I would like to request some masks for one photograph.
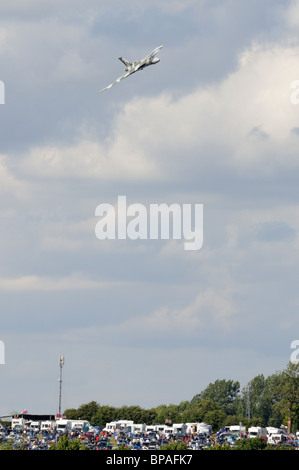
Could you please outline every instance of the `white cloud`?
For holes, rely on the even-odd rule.
[[[20,200],[24,198],[27,199],[31,194],[30,188],[25,182],[21,180],[16,178],[13,171],[8,168],[7,163],[10,157],[7,155],[0,154],[0,193],[2,196],[7,195],[14,196],[12,197]]]
[[[21,165],[25,173],[39,177],[67,178],[87,178],[104,180],[111,179],[124,179],[129,181],[136,179],[146,179],[153,176],[156,171],[156,164],[147,160],[141,148],[136,147],[134,142],[130,141],[130,136],[120,135],[114,141],[108,148],[104,145],[96,141],[83,140],[78,143],[71,146],[51,146],[33,148],[25,159]]]
[[[291,0],[289,7],[285,10],[284,17],[286,21],[288,27],[295,28],[297,28],[299,24],[299,1],[297,0]]]
[[[26,291],[71,291],[97,289],[116,288],[124,283],[99,281],[88,279],[81,275],[76,273],[75,273],[63,278],[56,278],[33,276],[25,276],[13,279],[0,279],[0,290],[3,291],[17,292]]]
[[[228,377],[251,379],[266,364],[269,371],[284,357],[283,348],[295,327],[298,296],[295,283],[298,261],[298,220],[296,171],[298,167],[298,107],[290,103],[291,83],[298,78],[299,42],[280,40],[285,32],[285,16],[276,28],[266,21],[257,1],[242,10],[242,20],[227,34],[227,29],[240,10],[239,2],[160,2],[90,1],[86,3],[63,1],[57,2],[14,2],[1,5],[0,53],[7,73],[7,104],[0,110],[6,113],[5,150],[0,160],[1,230],[1,258],[0,291],[5,320],[1,340],[7,338],[8,380],[4,380],[7,407],[14,406],[10,391],[20,389],[18,372],[24,366],[27,378],[34,388],[38,370],[45,371],[44,357],[51,363],[53,354],[67,353],[69,371],[80,371],[80,391],[76,372],[70,400],[78,399],[78,406],[104,383],[99,381],[104,374],[107,401],[120,399],[113,372],[120,359],[130,366],[133,357],[143,360],[142,381],[134,368],[125,367],[121,379],[127,391],[120,395],[125,402],[132,400],[132,382],[137,382],[140,395],[153,403],[164,394],[167,403],[170,382],[179,402],[187,382],[198,386],[194,373],[194,362],[185,369],[183,378],[177,374],[177,364],[185,365],[187,356],[204,360],[202,387],[225,370]],[[111,240],[100,243],[94,235],[97,218],[92,219],[97,203],[113,203],[126,188],[129,202],[192,202],[204,204],[204,247],[197,253],[185,253],[181,242],[147,243]],[[135,27],[126,33],[126,50],[138,53],[162,31],[167,39],[158,68],[135,75],[105,95],[97,95],[98,89],[114,78],[108,60],[120,46],[120,39],[131,18]],[[268,43],[257,43],[243,51],[235,68],[235,51],[250,41],[264,25],[263,36],[269,39]],[[152,21],[157,13],[157,31],[148,23],[144,35],[138,19],[149,6]],[[287,14],[291,34],[296,34],[298,1]],[[14,394],[15,403],[25,399],[36,406],[36,394],[27,388],[24,395]],[[51,397],[40,389],[40,412]],[[205,15],[198,24],[192,15],[197,11]],[[164,32],[164,16],[168,14],[171,21]],[[106,13],[107,27],[102,23],[101,13]],[[36,352],[41,346],[44,354],[37,359]],[[167,364],[167,380],[161,356]],[[91,367],[100,372],[90,375]],[[259,17],[259,25],[250,20]],[[20,352],[26,350],[20,362]]]
[[[233,297],[233,292],[229,289],[216,289],[210,288],[200,293],[192,303],[180,309],[175,309],[165,306],[154,311],[148,315],[144,315],[141,311],[139,316],[132,315],[116,324],[104,325],[101,326],[101,332],[105,331],[105,338],[113,337],[119,345],[134,344],[134,338],[139,340],[135,344],[143,343],[147,345],[150,338],[168,338],[181,336],[182,343],[189,340],[202,337],[208,334],[213,330],[214,334],[221,334],[230,333],[234,326],[233,319],[237,313],[237,309]],[[89,335],[93,337],[97,336],[100,332],[96,329],[83,328],[79,330],[73,330],[68,333],[78,341],[84,342]]]
[[[259,45],[245,51],[240,58],[239,67],[222,82],[208,87],[200,87],[180,98],[163,94],[153,98],[136,98],[126,104],[113,123],[111,137],[104,142],[99,141],[93,129],[90,136],[77,136],[77,142],[71,145],[42,146],[31,148],[21,166],[26,172],[38,176],[71,178],[75,177],[94,178],[105,180],[160,180],[183,176],[186,168],[200,171],[206,168],[212,158],[215,164],[231,167],[232,171],[252,175],[267,176],[276,174],[283,168],[291,171],[299,165],[295,146],[299,137],[291,131],[297,126],[298,108],[290,103],[291,83],[297,76],[299,47],[268,45],[264,47]]]

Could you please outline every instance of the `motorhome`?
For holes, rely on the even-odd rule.
[[[118,430],[127,430],[127,428],[130,432],[133,425],[134,425],[134,421],[130,420],[121,420],[117,421],[113,421],[109,423],[106,423],[106,425],[104,429],[102,430],[109,432],[114,432]]]
[[[148,433],[156,432],[157,430],[157,425],[146,425],[146,427],[145,432]]]
[[[25,425],[25,420],[22,418],[12,418],[11,425],[12,429],[16,430],[21,431],[24,429]]]
[[[193,434],[194,433],[201,434],[205,434],[209,437],[212,433],[212,427],[210,424],[204,423],[186,423],[186,429],[184,432]]]
[[[283,444],[287,441],[287,436],[283,433],[273,433],[269,436],[268,437],[268,441],[267,439],[268,444],[274,445],[278,445]]]
[[[186,433],[196,433],[210,435],[212,434],[212,426],[207,424],[208,423],[196,423],[192,422],[194,423],[186,423]]]
[[[197,433],[202,434],[211,435],[212,433],[212,426],[206,423],[198,423],[197,428]]]
[[[146,429],[146,425],[144,424],[133,424],[131,427],[131,432],[135,434],[140,433],[144,433]]]
[[[71,420],[66,420],[68,419],[59,418],[61,419],[57,419],[55,423],[55,427],[57,431],[64,432],[71,429]]]
[[[29,427],[29,429],[35,432],[39,432],[41,428],[41,422],[39,421],[30,421],[30,423],[28,427]]]
[[[251,438],[260,437],[267,438],[267,431],[265,428],[259,427],[250,427],[248,430],[248,437]]]
[[[54,429],[55,423],[54,421],[46,420],[47,421],[42,421],[40,426],[40,430],[43,432],[44,431],[49,431],[53,429]]]
[[[173,435],[174,433],[174,428],[175,427],[171,426],[168,425],[164,427],[164,431],[163,433],[166,437],[169,436]]]
[[[229,431],[237,434],[245,434],[246,432],[246,427],[241,425],[233,425],[229,427]]]
[[[89,429],[90,425],[88,421],[84,420],[71,420],[71,430],[75,430],[81,432],[85,432]]]
[[[164,434],[168,431],[166,430],[170,430],[171,434],[173,431],[173,427],[165,424],[157,424],[155,427],[155,431],[160,435],[166,435]]]
[[[173,426],[173,430],[174,434],[185,434],[187,431],[187,425],[184,423],[174,423]]]

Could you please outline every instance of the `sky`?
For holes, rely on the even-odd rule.
[[[218,379],[239,381],[242,388],[260,373],[266,377],[286,367],[292,352],[291,343],[298,339],[299,223],[298,211],[299,141],[299,104],[293,99],[299,74],[299,1],[275,0],[143,0],[87,0],[83,3],[76,0],[14,0],[0,3],[0,80],[4,84],[5,100],[0,106],[0,338],[5,355],[0,366],[0,416],[27,409],[29,413],[57,413],[59,404],[59,357],[63,354],[62,409],[75,408],[91,401],[110,406],[137,405],[146,408],[188,400]],[[116,208],[119,196],[125,196],[128,204],[180,204],[203,204],[203,245],[200,250],[184,251],[184,239],[98,239],[95,234],[97,206],[106,203]],[[139,60],[160,44],[159,63],[127,78],[102,94],[97,93],[123,73],[120,55],[131,61]]]

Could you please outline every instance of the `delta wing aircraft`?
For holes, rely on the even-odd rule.
[[[156,55],[163,46],[161,45],[160,45],[144,58],[142,60],[134,62],[130,62],[122,57],[118,59],[123,62],[125,65],[125,71],[122,76],[118,78],[112,83],[100,91],[98,92],[101,93],[106,90],[111,88],[113,86],[137,71],[143,70],[146,67],[157,63],[161,60],[159,58],[155,57]]]

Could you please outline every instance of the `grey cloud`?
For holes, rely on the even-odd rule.
[[[289,240],[293,240],[296,236],[296,231],[285,222],[276,221],[259,224],[256,228],[256,236],[259,241],[268,242],[286,242]]]
[[[263,2],[216,1],[188,2],[100,2],[14,2],[1,6],[0,54],[7,101],[0,109],[1,153],[5,162],[0,178],[1,265],[0,274],[1,340],[5,341],[7,364],[1,369],[3,388],[2,414],[25,405],[31,412],[56,412],[57,356],[66,355],[64,407],[74,407],[94,398],[112,402],[133,403],[139,396],[146,405],[189,399],[224,372],[229,379],[251,380],[254,374],[274,371],[288,362],[289,344],[296,329],[298,300],[296,278],[298,264],[296,204],[298,200],[296,107],[289,108],[289,87],[295,67],[290,60],[297,51],[296,41],[285,43],[290,31],[283,14],[289,2],[275,0],[270,8]],[[204,246],[198,253],[185,253],[181,244],[158,241],[139,242],[123,241],[100,242],[94,235],[96,206],[103,202],[113,204],[122,193],[133,202],[204,203]],[[120,54],[136,58],[162,42],[161,62],[153,71],[138,73],[99,99],[97,91],[118,76],[121,66],[117,58]],[[121,398],[112,372],[122,359],[125,364]],[[141,156],[155,167],[145,166],[142,179],[136,170]],[[129,366],[137,359],[147,366],[141,370]],[[276,99],[285,113],[273,115]],[[194,376],[194,363],[201,366],[200,378]],[[226,313],[226,330],[217,320]],[[185,377],[176,375],[182,364]],[[132,394],[132,382],[139,392]]]

